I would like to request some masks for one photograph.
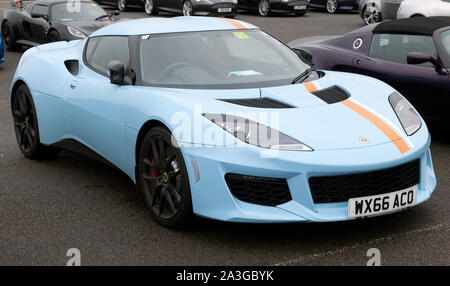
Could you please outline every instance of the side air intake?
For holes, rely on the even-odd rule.
[[[329,104],[337,103],[345,100],[351,97],[350,96],[346,91],[345,91],[341,88],[337,86],[333,86],[328,88],[321,90],[313,92],[311,93],[313,94],[325,102]]]
[[[278,101],[268,98],[254,98],[250,99],[223,99],[221,100],[229,103],[248,107],[263,108],[272,108],[276,109],[289,108],[295,108],[294,106]]]

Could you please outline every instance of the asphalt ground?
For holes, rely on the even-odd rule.
[[[68,259],[65,254],[69,248],[78,248],[81,252],[81,265],[366,265],[368,248],[377,248],[381,251],[381,265],[450,265],[450,259],[450,139],[433,133],[432,154],[439,185],[429,202],[400,213],[363,220],[348,222],[315,224],[287,224],[263,225],[233,224],[200,219],[190,228],[182,231],[169,230],[154,223],[149,216],[149,212],[128,177],[119,171],[91,160],[69,153],[64,153],[55,161],[31,161],[24,158],[16,143],[8,101],[10,84],[14,71],[21,56],[20,52],[6,52],[6,62],[0,65],[0,265],[65,265]],[[363,23],[356,13],[343,13],[331,15],[316,10],[304,17],[280,16],[262,18],[252,14],[240,14],[236,18],[259,26],[281,40],[286,42],[302,37],[315,35],[342,34],[361,27]],[[146,17],[145,12],[136,11],[121,14],[122,18]],[[9,1],[0,1],[0,11],[9,6]]]

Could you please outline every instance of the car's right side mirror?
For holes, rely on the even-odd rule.
[[[312,64],[313,62],[313,57],[312,53],[306,50],[295,48],[291,49],[303,60],[307,62],[308,64]]]
[[[414,53],[409,53],[407,57],[407,63],[413,65],[418,65],[423,64],[429,62],[433,64],[437,73],[441,75],[448,75],[448,71],[445,69],[443,65],[436,56],[432,55],[428,55],[423,53],[412,52]]]
[[[115,60],[113,60],[108,63],[108,69],[110,81],[113,84],[121,85],[124,84],[125,76],[125,71],[124,64],[119,61]]]

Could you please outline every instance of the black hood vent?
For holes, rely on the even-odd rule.
[[[313,94],[325,102],[329,104],[337,103],[345,100],[351,97],[350,96],[346,91],[345,91],[341,88],[337,86],[333,86],[328,88],[321,90],[313,92],[311,93]]]
[[[263,108],[268,108],[268,109],[272,108],[276,109],[289,108],[295,108],[294,106],[278,101],[268,98],[253,98],[251,99],[220,99],[223,101],[234,104],[248,107]]]

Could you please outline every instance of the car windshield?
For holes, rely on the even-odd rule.
[[[51,14],[52,20],[57,21],[91,21],[97,19],[98,17],[108,14],[101,7],[94,3],[89,3],[91,2],[85,3],[86,2],[71,3],[70,1],[66,3],[59,3],[52,6],[51,10]]]
[[[269,35],[257,29],[242,31],[236,30],[197,32],[166,34],[143,36],[140,46],[140,58],[142,78],[145,84],[155,86],[187,88],[202,88],[206,89],[217,88],[252,88],[288,84],[300,74],[311,67],[302,61],[291,49]]]
[[[448,55],[450,56],[450,30],[449,30],[445,32],[444,32],[441,34],[442,42],[446,50]]]

